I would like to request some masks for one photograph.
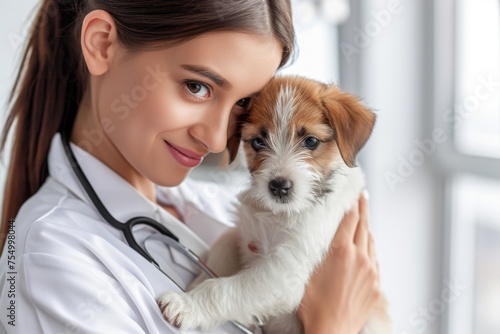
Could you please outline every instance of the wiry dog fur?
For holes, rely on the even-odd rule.
[[[265,322],[265,333],[303,333],[303,328],[295,313],[302,299],[306,285],[316,267],[322,262],[342,218],[358,198],[365,184],[361,169],[355,166],[355,156],[368,139],[375,121],[375,115],[365,107],[353,96],[341,91],[336,87],[300,77],[278,77],[273,79],[251,103],[249,112],[238,133],[228,145],[234,158],[241,136],[251,177],[251,184],[240,196],[237,226],[221,237],[211,251],[208,264],[221,278],[205,280],[185,294],[168,293],[159,300],[164,316],[184,329],[197,327],[206,331],[230,319],[251,326],[257,318]],[[389,333],[391,329],[384,298],[380,302],[362,333]]]

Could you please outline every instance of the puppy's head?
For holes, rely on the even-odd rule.
[[[332,180],[342,169],[355,166],[355,157],[367,140],[374,126],[375,115],[360,103],[356,97],[341,91],[337,87],[300,77],[275,77],[252,101],[238,134],[242,139],[249,169],[252,175],[252,187],[242,195],[242,199],[276,212],[297,212],[304,209],[332,190]],[[229,147],[231,156],[235,156],[238,144]]]

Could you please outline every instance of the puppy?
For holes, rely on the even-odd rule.
[[[236,228],[221,236],[210,252],[208,264],[220,277],[205,280],[185,294],[168,293],[159,299],[159,304],[165,317],[183,329],[197,328],[209,330],[229,320],[249,326],[257,321],[265,324],[265,333],[294,334],[303,332],[302,325],[295,313],[303,297],[306,286],[314,270],[324,259],[340,221],[358,198],[364,186],[364,178],[360,168],[355,166],[355,156],[369,138],[375,122],[375,115],[361,104],[355,97],[341,91],[337,87],[300,77],[275,77],[251,103],[248,112],[237,134],[228,145],[233,160],[241,137],[251,178],[251,185],[239,195],[241,206],[238,211]],[[391,326],[383,297],[363,330],[364,334],[391,332]]]

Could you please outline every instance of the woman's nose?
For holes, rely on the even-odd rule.
[[[205,117],[197,124],[191,127],[190,133],[194,138],[200,142],[212,153],[218,153],[223,151],[227,147],[228,129],[231,115],[231,111],[230,109],[223,112],[219,111],[207,112]]]

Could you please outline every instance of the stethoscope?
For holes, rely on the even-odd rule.
[[[148,252],[139,245],[133,235],[132,230],[135,226],[140,224],[147,225],[155,229],[167,238],[161,238],[167,244],[181,252],[206,273],[210,277],[214,278],[218,277],[196,254],[179,242],[179,238],[175,235],[163,225],[156,221],[148,217],[142,216],[134,217],[123,223],[115,219],[108,211],[100,200],[90,183],[83,172],[74,155],[69,142],[69,135],[61,134],[62,143],[71,166],[84,189],[99,212],[106,222],[122,232],[129,246],[139,253],[147,260],[153,264],[171,280],[175,284],[183,291],[182,287],[169,277],[169,275],[163,271],[159,265]],[[235,322],[231,322],[245,333],[252,333],[254,332]]]

